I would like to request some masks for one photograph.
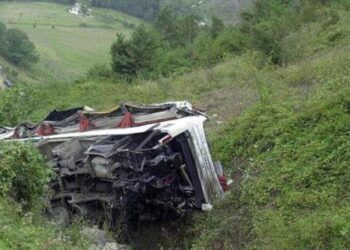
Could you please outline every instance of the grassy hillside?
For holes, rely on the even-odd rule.
[[[131,30],[129,25],[141,23],[137,19],[113,10],[98,9],[94,9],[91,17],[85,17],[73,15],[68,12],[69,6],[50,3],[44,3],[38,2],[34,3],[16,2],[0,2],[0,21],[4,22],[9,28],[17,28],[25,32],[34,43],[40,55],[40,62],[34,66],[34,74],[44,78],[49,76],[56,79],[70,79],[81,75],[94,64],[109,63],[109,53],[110,47],[117,33],[129,34]]]
[[[314,21],[292,32],[282,40],[283,50],[290,55],[293,60],[283,67],[263,68],[252,71],[252,83],[256,84],[259,101],[243,115],[226,124],[225,128],[215,135],[213,146],[215,157],[223,161],[229,174],[235,181],[231,191],[206,218],[199,217],[196,231],[201,236],[196,239],[195,248],[209,248],[215,245],[224,246],[224,249],[350,249],[349,213],[350,209],[348,184],[350,180],[349,161],[349,112],[350,76],[349,72],[350,54],[350,40],[348,22],[350,15],[348,9],[331,9],[334,16],[338,17],[330,26]],[[319,13],[328,12],[328,8],[321,8]],[[336,32],[338,39],[333,39]]]

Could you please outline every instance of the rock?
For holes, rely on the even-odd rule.
[[[108,243],[104,246],[103,250],[128,250],[129,248],[129,246],[120,244],[114,242],[110,242]]]
[[[96,249],[101,249],[106,245],[107,241],[105,232],[103,230],[95,229],[97,228],[84,227],[81,231],[81,235],[82,235],[89,239],[99,248]],[[93,248],[91,249],[95,249],[97,248]],[[91,247],[93,247],[92,245]]]

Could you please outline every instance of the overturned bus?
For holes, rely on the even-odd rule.
[[[151,220],[173,216],[180,216],[190,211],[210,208],[214,198],[223,194],[221,179],[223,174],[220,165],[213,163],[204,132],[203,124],[208,118],[203,112],[193,108],[190,103],[184,101],[140,106],[126,104],[107,112],[97,112],[87,107],[81,107],[64,111],[52,111],[41,123],[34,125],[24,123],[12,128],[0,127],[0,140],[32,141],[48,161],[49,165],[57,175],[50,185],[52,192],[50,196],[50,213],[64,223],[68,222],[70,217],[76,214],[83,215],[94,223],[101,225],[107,222],[111,227],[115,227],[116,222]]]

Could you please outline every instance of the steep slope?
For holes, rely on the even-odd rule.
[[[259,102],[238,118],[234,119],[221,131],[215,136],[213,147],[216,157],[222,160],[227,168],[228,174],[235,181],[231,191],[223,200],[218,202],[217,209],[212,211],[206,219],[199,218],[196,231],[201,235],[196,241],[195,248],[209,248],[217,245],[227,249],[348,249],[350,245],[349,225],[350,211],[348,183],[350,174],[349,167],[349,106],[350,82],[349,65],[350,61],[349,28],[346,24],[350,17],[349,12],[339,8],[334,15],[339,17],[329,26],[316,22],[305,25],[285,38],[283,42],[287,53],[293,56],[293,62],[283,67],[277,67],[266,71],[261,69],[255,72]],[[332,38],[337,33],[337,40]]]

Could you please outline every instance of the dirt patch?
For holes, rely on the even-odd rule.
[[[207,123],[207,129],[212,132],[219,128],[223,124],[228,121],[240,115],[248,108],[253,104],[257,102],[258,98],[256,90],[254,88],[247,86],[227,86],[213,91],[202,94],[199,101],[198,106],[206,110],[208,114],[212,119]]]

